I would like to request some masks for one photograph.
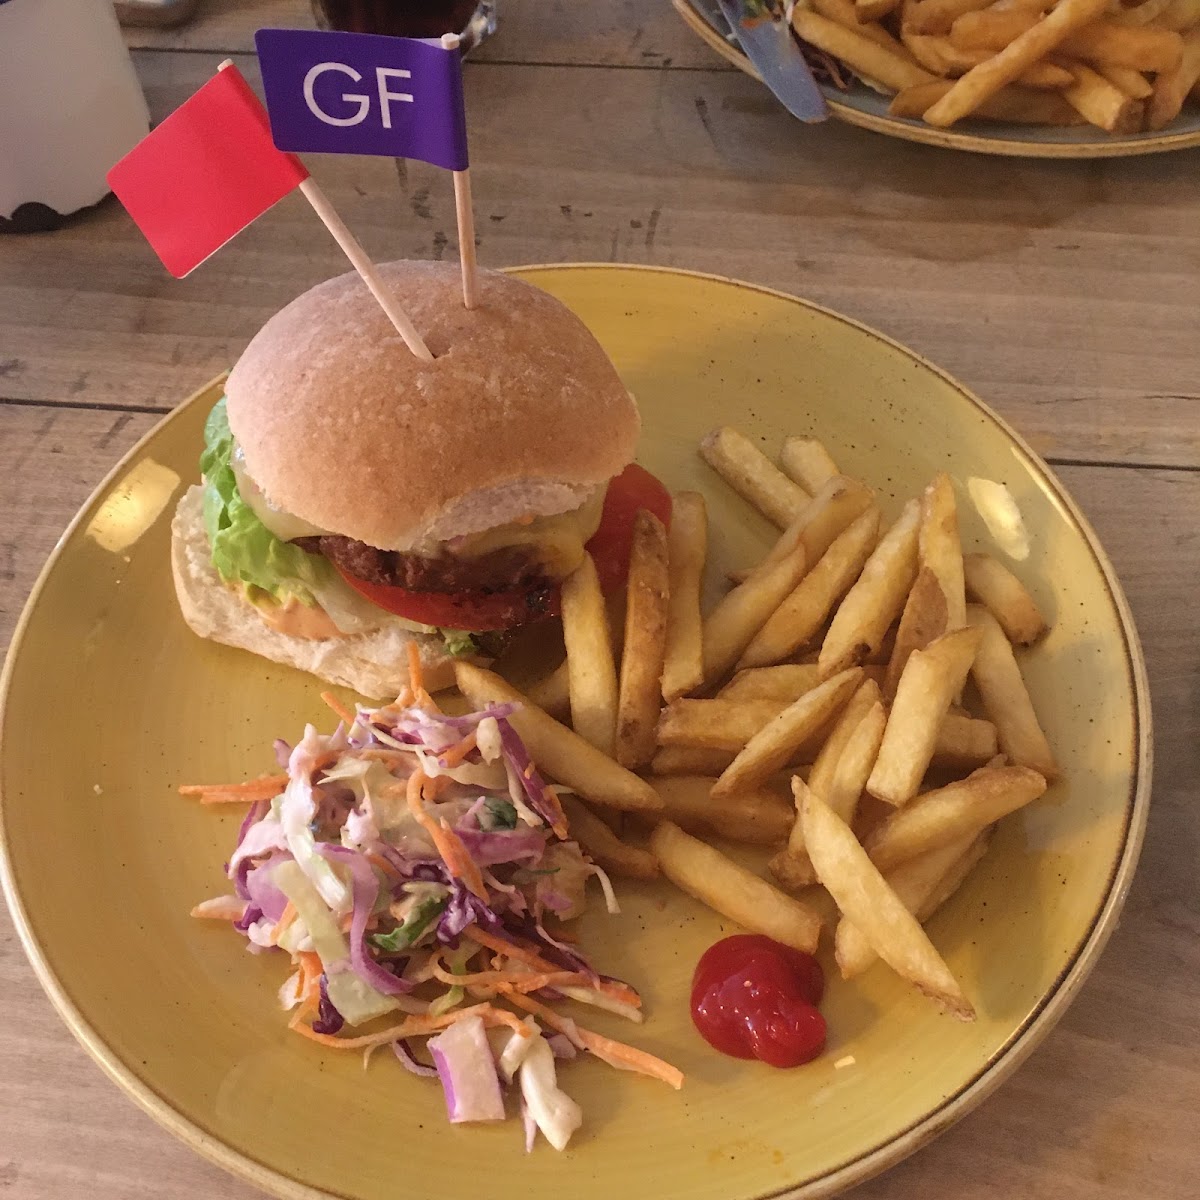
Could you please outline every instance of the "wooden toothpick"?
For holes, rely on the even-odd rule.
[[[464,306],[469,310],[477,306],[479,293],[472,198],[469,169],[452,172],[453,176]],[[441,40],[442,47],[449,51],[457,51],[461,42],[457,34],[444,34]]]
[[[299,185],[299,189],[333,237],[412,353],[421,360],[432,361],[433,357],[408,315],[395,299],[380,276],[376,267],[361,245],[345,224],[317,183],[310,176]],[[225,59],[218,67],[223,70],[234,65],[232,59]]]

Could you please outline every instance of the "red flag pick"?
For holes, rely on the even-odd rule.
[[[237,69],[221,70],[109,171],[109,184],[173,276],[185,276],[269,208],[309,178],[308,172],[296,156],[275,149],[267,113]]]

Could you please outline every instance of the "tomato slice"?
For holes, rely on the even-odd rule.
[[[559,615],[561,590],[557,586],[489,592],[480,591],[456,593],[422,592],[362,580],[338,568],[343,578],[353,589],[385,610],[420,624],[473,632],[502,630]],[[600,525],[586,547],[594,559],[602,588],[608,592],[620,586],[627,576],[634,520],[639,509],[648,509],[669,525],[671,513],[671,496],[657,478],[637,464],[631,464],[611,481],[604,501]]]

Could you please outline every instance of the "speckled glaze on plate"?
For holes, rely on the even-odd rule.
[[[214,1161],[279,1197],[572,1200],[752,1200],[828,1196],[882,1169],[925,1143],[995,1088],[1050,1029],[1083,981],[1114,925],[1136,863],[1150,791],[1150,723],[1144,669],[1125,599],[1093,535],[1051,473],[1002,422],[945,375],[879,334],[793,297],[713,277],[656,269],[562,265],[518,272],[572,306],[599,336],[641,404],[646,425],[639,458],[674,488],[699,487],[709,498],[713,529],[710,581],[761,552],[770,531],[699,462],[694,446],[712,425],[731,421],[773,447],[784,434],[818,432],[845,468],[877,484],[891,512],[938,470],[1003,480],[1014,492],[1033,536],[1033,555],[1019,569],[1054,622],[1052,634],[1027,663],[1032,689],[1066,775],[1039,803],[1004,822],[983,864],[930,929],[980,1011],[973,1026],[946,1019],[880,965],[849,986],[833,979],[825,1005],[831,1044],[820,1061],[789,1073],[717,1056],[693,1032],[686,1005],[690,973],[701,951],[729,930],[717,917],[665,885],[622,885],[623,916],[588,915],[582,934],[603,966],[642,988],[648,1021],[631,1039],[686,1070],[682,1093],[587,1060],[564,1068],[565,1087],[583,1103],[587,1122],[567,1153],[523,1153],[519,1122],[474,1129],[446,1125],[439,1089],[380,1058],[365,1075],[358,1057],[323,1051],[288,1033],[273,1000],[284,966],[271,955],[250,956],[231,932],[187,917],[194,901],[217,892],[240,814],[207,811],[175,794],[178,783],[239,778],[271,768],[271,738],[294,735],[305,718],[327,721],[313,679],[193,637],[175,609],[167,559],[171,506],[195,474],[202,423],[220,380],[183,404],[122,461],[77,517],[39,579],[5,665],[0,716],[0,864],[6,896],[35,971],[65,1021],[112,1078],[158,1121]],[[985,534],[962,491],[965,540],[980,545]],[[70,722],[70,742],[53,742],[54,719]]]
[[[984,121],[965,119],[949,129],[936,128],[916,119],[892,117],[887,110],[891,99],[854,79],[845,91],[825,84],[821,89],[835,118],[888,136],[929,145],[1009,157],[1072,158],[1081,159],[1138,156],[1200,146],[1200,107],[1191,103],[1166,129],[1115,136],[1090,125],[1058,127]],[[756,80],[761,77],[740,48],[729,43],[721,31],[728,28],[714,0],[673,0],[673,5],[689,29],[721,57]]]

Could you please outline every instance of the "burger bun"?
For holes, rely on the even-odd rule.
[[[453,662],[439,637],[414,632],[401,620],[381,610],[378,628],[352,636],[318,639],[296,637],[274,631],[237,591],[223,583],[211,564],[211,550],[203,522],[203,489],[194,485],[182,497],[172,523],[171,563],[176,593],[184,619],[195,634],[309,673],[335,685],[346,686],[366,698],[392,700],[409,684],[406,646],[414,641],[419,647],[425,686],[432,692],[453,684]]]

